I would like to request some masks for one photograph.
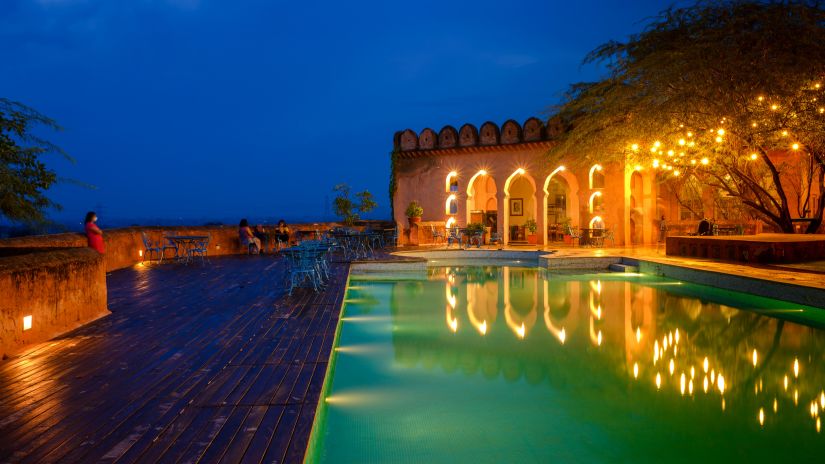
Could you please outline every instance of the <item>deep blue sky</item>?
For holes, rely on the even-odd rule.
[[[641,28],[645,19],[665,8],[670,1],[475,1],[459,2],[215,0],[1,0],[0,5],[0,95],[30,105],[58,121],[66,130],[49,137],[77,159],[74,165],[55,158],[46,160],[63,176],[96,185],[95,191],[65,184],[53,188],[50,195],[66,209],[55,217],[82,218],[84,211],[102,205],[108,219],[157,217],[194,219],[252,217],[323,218],[333,185],[343,182],[374,193],[380,206],[372,217],[388,217],[387,184],[392,135],[397,130],[497,121],[543,115],[570,83],[597,77],[598,70],[580,65],[585,53],[609,39],[622,39]]]

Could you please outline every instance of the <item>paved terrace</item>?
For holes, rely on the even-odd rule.
[[[33,346],[19,356],[0,363],[0,462],[294,462],[302,460],[324,378],[339,313],[345,280],[345,266],[336,264],[329,292],[298,291],[290,298],[283,291],[284,267],[277,257],[213,257],[211,266],[138,266],[113,272],[108,276],[110,315],[52,341]]]

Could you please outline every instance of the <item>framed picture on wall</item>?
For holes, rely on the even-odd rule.
[[[510,216],[523,216],[523,198],[511,198],[509,207],[510,209]]]

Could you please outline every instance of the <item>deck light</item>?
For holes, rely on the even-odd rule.
[[[27,315],[23,317],[23,329],[24,331],[29,330],[32,328],[32,315]]]

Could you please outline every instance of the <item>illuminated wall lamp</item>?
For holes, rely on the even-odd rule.
[[[32,315],[28,315],[23,317],[23,331],[30,330],[32,327]]]
[[[594,212],[594,202],[596,197],[600,197],[602,196],[602,192],[598,191],[592,193],[589,199],[589,212],[592,213]]]

